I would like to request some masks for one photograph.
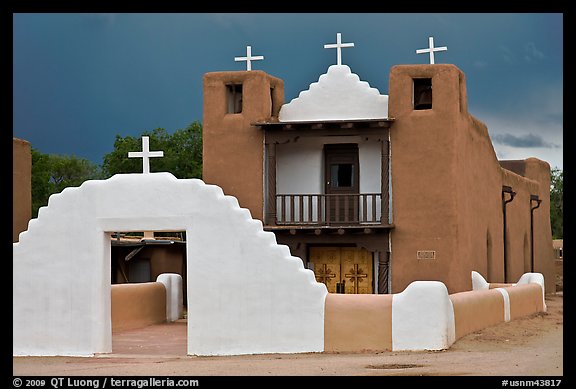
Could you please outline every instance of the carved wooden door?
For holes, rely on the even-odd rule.
[[[365,294],[369,294],[373,293],[373,274],[372,253],[363,248],[345,247],[312,247],[310,250],[310,262],[312,262],[314,271],[317,281],[326,284],[329,293]]]

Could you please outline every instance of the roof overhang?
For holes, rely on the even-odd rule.
[[[281,131],[304,130],[344,129],[386,129],[390,127],[394,121],[394,118],[381,118],[377,119],[360,119],[338,120],[299,121],[283,122],[264,121],[251,123],[251,125],[259,127],[264,130],[269,131]]]

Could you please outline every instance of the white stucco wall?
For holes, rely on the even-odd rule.
[[[393,351],[408,350],[439,350],[448,348],[455,342],[455,326],[453,305],[449,297],[447,287],[440,281],[413,281],[403,292],[393,295],[392,304],[392,347]]]
[[[379,119],[388,117],[388,96],[380,94],[377,89],[372,87],[366,82],[360,80],[359,76],[353,73],[347,65],[333,65],[328,68],[327,73],[320,76],[318,82],[312,83],[308,90],[300,92],[299,96],[281,107],[279,114],[279,121],[284,122],[327,120]]]
[[[273,233],[263,231],[261,222],[253,219],[248,210],[240,208],[236,199],[223,194],[220,188],[195,179],[179,180],[169,173],[115,175],[108,180],[88,181],[75,188],[66,188],[62,193],[51,196],[47,207],[41,208],[38,218],[30,221],[28,229],[13,246],[13,355],[88,355],[111,352],[110,261],[110,231],[185,230],[187,235],[188,353],[200,355],[224,355],[229,354],[315,352],[323,350],[323,321],[326,286],[316,282],[313,272],[304,268],[300,259],[291,256],[287,247],[277,244]]]

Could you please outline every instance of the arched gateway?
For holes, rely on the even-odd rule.
[[[266,353],[322,352],[324,348],[324,305],[327,292],[324,284],[316,282],[313,272],[304,268],[301,259],[292,256],[286,246],[278,245],[273,233],[264,231],[260,221],[252,219],[249,211],[240,207],[235,197],[225,196],[220,187],[206,184],[199,179],[178,179],[169,173],[119,174],[105,180],[93,180],[50,197],[48,206],[41,209],[37,218],[30,221],[28,228],[13,247],[13,355],[89,355],[112,352],[110,273],[110,233],[118,231],[167,230],[185,230],[187,237],[188,355],[212,355]]]

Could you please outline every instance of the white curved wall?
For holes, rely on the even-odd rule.
[[[41,208],[38,218],[30,221],[28,229],[13,246],[13,355],[88,355],[111,352],[110,289],[110,231],[187,230],[188,319],[188,354],[213,355],[279,352],[314,352],[323,350],[323,325],[325,286],[316,282],[313,272],[304,268],[300,259],[291,256],[287,247],[277,244],[273,234],[263,231],[261,222],[252,219],[248,210],[240,208],[235,198],[224,195],[220,188],[195,179],[179,180],[169,173],[121,174],[102,181],[88,181],[76,188],[67,188],[59,194],[51,196],[47,207]]]

